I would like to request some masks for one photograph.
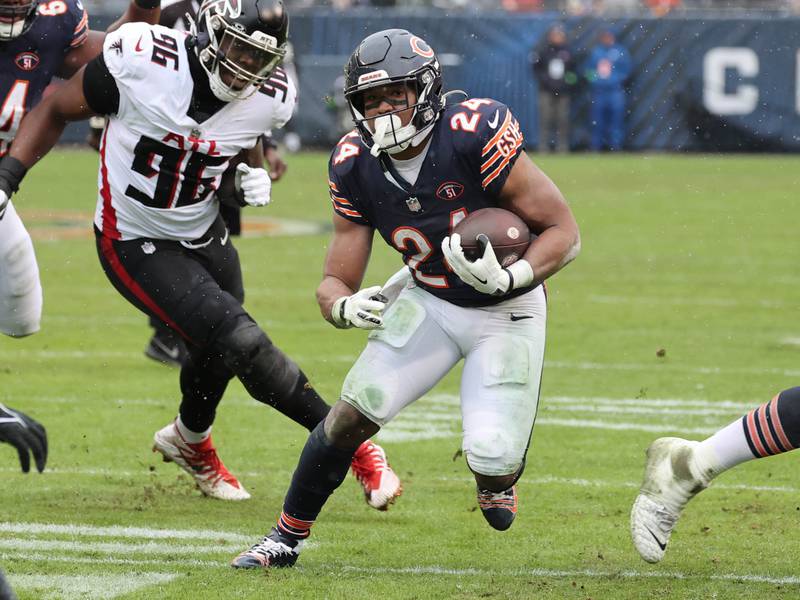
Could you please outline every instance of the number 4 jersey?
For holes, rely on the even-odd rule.
[[[400,252],[419,286],[436,296],[460,306],[488,306],[530,290],[524,287],[500,298],[480,293],[460,280],[445,263],[441,248],[442,241],[462,219],[475,210],[498,205],[498,196],[512,168],[523,149],[523,137],[516,119],[505,105],[491,99],[472,99],[447,106],[434,126],[427,151],[415,183],[411,185],[405,182],[387,157],[382,153],[380,160],[373,157],[357,133],[351,132],[342,139],[332,153],[329,165],[330,194],[335,212],[350,221],[375,228],[388,244]]]
[[[281,69],[277,69],[263,87],[246,99],[224,103],[213,97],[194,50],[187,46],[185,34],[160,26],[132,23],[107,36],[102,54],[86,67],[84,93],[93,110],[110,116],[101,141],[98,181],[99,192],[94,224],[109,238],[126,240],[144,237],[175,240],[195,240],[204,234],[219,213],[214,193],[230,159],[242,150],[254,147],[262,135],[282,126],[291,118],[297,91]]]
[[[88,37],[87,14],[79,0],[51,0],[40,2],[37,8],[37,15],[30,29],[23,35],[9,41],[0,43],[0,158],[6,154],[15,136],[23,115],[39,102],[46,87],[61,67],[67,53],[83,44]]]

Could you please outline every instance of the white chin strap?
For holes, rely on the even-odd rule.
[[[411,145],[412,140],[417,132],[416,127],[410,123],[405,126],[401,126],[401,121],[399,115],[394,114],[390,115],[383,115],[375,118],[374,124],[375,130],[372,136],[373,144],[370,152],[373,156],[377,157],[381,151],[385,151],[389,154],[396,154],[405,150]]]

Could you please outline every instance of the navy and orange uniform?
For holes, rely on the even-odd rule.
[[[441,249],[441,241],[470,213],[483,208],[498,206],[498,196],[515,162],[524,149],[524,140],[518,123],[508,107],[492,99],[471,99],[445,108],[434,126],[428,149],[416,182],[412,185],[403,180],[383,153],[376,159],[355,131],[342,138],[332,153],[329,164],[330,193],[334,211],[343,218],[376,229],[387,243],[401,253],[417,284],[435,296],[460,306],[488,306],[531,290],[523,287],[501,298],[483,294],[462,281],[446,265]]]
[[[80,0],[52,0],[41,2],[38,7],[38,14],[30,29],[21,36],[0,44],[0,158],[7,153],[24,114],[32,109],[39,101],[45,89],[61,66],[67,53],[83,44],[88,36],[88,15]]]

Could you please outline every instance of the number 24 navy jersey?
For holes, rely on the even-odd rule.
[[[376,229],[388,244],[401,253],[417,284],[436,296],[460,306],[487,306],[506,299],[483,294],[463,282],[445,264],[441,250],[441,242],[464,217],[478,209],[498,206],[498,195],[520,153],[524,152],[523,135],[509,108],[492,99],[470,99],[463,102],[447,106],[434,126],[428,150],[414,186],[405,182],[393,168],[389,159],[382,155],[380,160],[372,156],[356,131],[344,136],[332,153],[329,163],[329,185],[333,208],[337,214],[353,222]],[[515,290],[514,296],[528,290]]]

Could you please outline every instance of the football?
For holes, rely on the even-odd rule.
[[[498,261],[503,267],[507,267],[519,259],[529,246],[531,239],[531,234],[528,227],[520,217],[511,211],[499,208],[484,208],[470,214],[456,225],[452,232],[460,234],[462,248],[467,259],[473,261],[483,255],[476,238],[481,234],[486,235],[491,243]]]

